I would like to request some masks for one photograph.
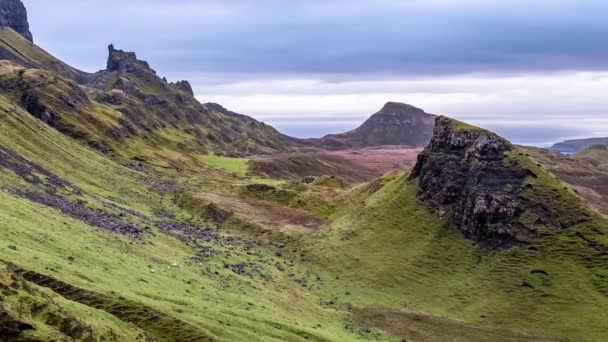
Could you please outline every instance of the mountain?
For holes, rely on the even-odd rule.
[[[20,0],[0,0],[0,27],[9,27],[21,35],[29,41],[33,43],[33,37],[29,29],[29,25],[26,8]]]
[[[390,102],[383,106],[381,110],[373,115],[359,127],[351,131],[345,133],[328,135],[320,139],[311,139],[308,141],[318,146],[331,149],[360,148],[387,145],[405,145],[415,147],[425,146],[430,140],[432,135],[435,115],[426,113],[423,110],[410,105],[400,103]]]
[[[340,297],[353,306],[355,321],[387,330],[407,340],[454,340],[456,336],[469,336],[461,341],[484,339],[467,330],[467,325],[452,326],[438,316],[455,318],[473,324],[498,326],[534,334],[517,340],[601,340],[608,332],[602,322],[607,316],[594,308],[596,304],[603,307],[608,305],[608,283],[605,276],[608,241],[606,237],[608,221],[595,211],[569,187],[524,151],[491,132],[443,117],[438,117],[433,139],[421,155],[411,174],[394,173],[360,188],[341,203],[340,212],[334,216],[331,227],[309,241],[317,262],[323,264],[353,289],[352,296]],[[487,335],[487,340],[512,340],[513,336],[481,327],[476,334]],[[372,298],[399,298],[380,306]],[[443,334],[425,329],[427,325],[446,330]],[[359,284],[373,284],[373,289],[358,290]],[[434,313],[432,318],[415,312]]]
[[[586,139],[569,140],[554,144],[550,149],[558,151],[561,153],[570,154],[576,153],[581,151],[589,147],[596,145],[601,145],[608,146],[608,138],[590,138]]]
[[[291,150],[290,140],[262,123],[229,111],[219,105],[197,103],[187,82],[167,83],[134,54],[110,47],[107,69],[75,79],[62,74],[45,59],[36,59],[42,68],[27,67],[10,59],[0,63],[0,341],[402,341],[603,341],[608,333],[608,221],[535,158],[496,134],[446,117],[435,117],[433,135],[412,170],[396,171],[352,187],[334,175],[299,182],[251,175],[250,153],[267,150]],[[9,27],[3,31],[26,53],[42,53]]]
[[[290,140],[271,127],[243,115],[228,115],[214,107],[210,109],[200,103],[194,98],[191,86],[185,81],[170,83],[157,75],[147,62],[139,60],[134,53],[117,50],[111,44],[106,69],[93,74],[88,74],[67,66],[29,42],[10,28],[3,28],[0,34],[4,54],[10,54],[9,58],[0,67],[0,93],[27,110],[33,115],[64,133],[104,153],[127,159],[145,160],[160,166],[187,169],[196,168],[197,161],[191,155],[214,153],[233,155],[261,154],[287,150],[291,144]]]

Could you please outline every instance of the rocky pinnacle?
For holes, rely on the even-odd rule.
[[[28,21],[26,8],[20,0],[0,0],[0,27],[10,27],[31,42],[33,42],[33,36],[29,29],[29,25]]]
[[[420,189],[418,196],[433,207],[449,209],[453,214],[453,219],[465,236],[488,245],[499,246],[507,246],[516,241],[525,240],[529,232],[517,220],[527,206],[513,191],[518,190],[528,175],[527,171],[515,166],[508,166],[504,161],[506,153],[514,148],[509,142],[495,134],[481,129],[463,124],[445,117],[437,117],[433,138],[419,158],[411,176],[412,179],[418,179]]]

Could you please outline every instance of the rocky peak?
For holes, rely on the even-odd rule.
[[[485,244],[496,246],[504,246],[529,239],[533,233],[517,221],[526,208],[526,203],[519,197],[517,192],[530,172],[506,161],[506,154],[515,148],[506,140],[491,132],[441,116],[436,119],[433,137],[430,143],[420,155],[410,178],[419,180],[419,197],[431,206],[436,208],[441,212],[452,212],[454,220],[465,236]]]
[[[187,93],[192,96],[194,96],[194,92],[189,82],[185,80],[183,80],[175,83],[175,85],[178,89]]]
[[[109,54],[107,64],[107,71],[121,71],[130,73],[134,73],[141,72],[147,70],[156,73],[150,67],[148,63],[144,61],[138,60],[136,54],[133,52],[127,52],[120,50],[115,49],[113,44],[108,45]]]
[[[9,27],[23,36],[32,43],[33,41],[33,37],[29,29],[29,25],[28,21],[26,8],[20,0],[0,0],[0,27]]]

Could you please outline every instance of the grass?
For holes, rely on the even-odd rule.
[[[446,318],[489,327],[499,326],[516,334],[522,334],[593,341],[600,340],[607,332],[602,322],[608,319],[604,308],[608,307],[608,299],[603,292],[606,284],[598,284],[601,258],[590,256],[591,251],[575,238],[578,232],[586,232],[587,227],[573,227],[569,233],[549,232],[531,246],[515,247],[500,251],[486,251],[463,237],[447,218],[439,219],[416,198],[417,184],[406,180],[406,175],[394,174],[377,183],[356,190],[351,201],[332,216],[335,225],[311,239],[306,246],[315,257],[315,262],[339,277],[330,288],[349,289],[350,294],[331,293],[339,299],[363,310],[368,307],[407,313],[430,313]],[[486,338],[492,337],[491,328],[486,334]],[[606,230],[606,221],[599,221]]]
[[[139,241],[93,227],[53,209],[13,195],[7,188],[35,189],[44,185],[31,185],[8,169],[0,168],[0,234],[0,260],[14,264],[23,269],[47,276],[82,290],[83,295],[66,294],[60,303],[114,319],[112,324],[86,318],[85,322],[101,335],[108,325],[122,340],[132,340],[132,335],[141,327],[165,340],[175,339],[179,332],[168,328],[162,333],[138,323],[149,312],[158,312],[157,316],[167,320],[177,319],[197,327],[200,334],[195,340],[304,341],[305,337],[321,341],[365,340],[365,333],[343,329],[348,312],[322,307],[316,290],[298,284],[288,274],[294,274],[300,279],[307,276],[307,267],[276,256],[274,248],[225,245],[211,242],[204,244],[218,252],[196,262],[191,259],[198,250],[153,228],[154,233]],[[163,195],[150,189],[148,183],[155,176],[123,167],[38,121],[30,115],[20,110],[15,111],[6,99],[0,98],[0,123],[3,133],[0,137],[0,143],[83,190],[83,195],[69,195],[86,201],[89,207],[108,210],[102,203],[111,203],[153,217],[161,209],[183,221],[194,221],[205,225],[205,218],[194,212],[180,209],[173,201],[173,191]],[[269,281],[254,273],[251,277],[237,274],[228,267],[242,262],[251,263],[252,267],[273,278]],[[26,318],[41,327],[35,333],[47,331],[46,336],[57,336],[53,326],[45,323],[45,317]],[[117,303],[131,307],[128,312],[114,311]],[[115,313],[111,317],[103,312]],[[275,266],[282,265],[283,272]],[[125,322],[137,322],[133,326]]]
[[[47,68],[64,76],[75,79],[79,77],[82,73],[60,61],[39,47],[33,44],[9,27],[2,27],[0,30],[0,47],[8,51],[24,62],[36,68],[45,69]]]
[[[547,227],[537,227],[545,235],[531,246],[523,246],[501,251],[486,251],[463,237],[447,217],[439,218],[417,199],[417,184],[407,180],[407,173],[392,173],[381,179],[349,190],[315,185],[285,188],[297,194],[288,202],[329,218],[329,227],[314,235],[271,236],[254,230],[241,236],[288,243],[277,257],[277,249],[265,243],[252,247],[203,243],[217,252],[199,260],[192,258],[198,250],[155,229],[142,242],[95,228],[54,210],[0,190],[0,205],[0,226],[9,228],[0,230],[0,260],[77,287],[82,295],[66,295],[61,302],[104,316],[108,312],[114,313],[114,322],[87,321],[100,334],[109,326],[125,339],[142,328],[167,340],[177,339],[180,331],[128,325],[152,311],[161,326],[174,319],[197,327],[194,337],[201,340],[302,341],[308,339],[325,341],[398,339],[376,329],[367,331],[359,326],[360,320],[380,328],[383,324],[356,314],[373,309],[384,313],[434,315],[443,317],[426,328],[424,324],[417,328],[432,337],[441,325],[466,329],[472,324],[483,327],[480,331],[486,337],[505,329],[510,333],[593,341],[604,333],[608,307],[605,265],[589,245],[606,243],[587,222],[578,224],[564,235]],[[256,180],[241,176],[234,178],[245,163],[242,159],[212,156],[211,161],[234,176],[218,174],[216,180],[194,175],[182,179],[175,173],[178,188],[165,194],[152,191],[144,181],[159,176],[125,168],[39,123],[25,111],[12,112],[8,100],[3,100],[0,143],[85,190],[81,197],[91,206],[102,209],[104,200],[155,217],[160,210],[175,215],[178,220],[205,224],[207,218],[196,207],[180,209],[174,201],[175,191],[194,192],[201,188],[232,191]],[[561,182],[524,155],[514,154],[510,160],[538,175],[529,181],[539,192],[522,196],[548,196]],[[563,210],[578,215],[589,215],[572,190],[559,188]],[[234,273],[229,265],[251,263],[262,273],[272,276],[271,282],[255,273],[250,277]],[[0,180],[3,190],[16,184],[32,188],[12,172],[2,168]],[[226,223],[222,237],[247,230],[244,222]],[[54,328],[39,318],[30,319],[51,334]],[[114,311],[118,302],[131,308],[127,311]],[[392,332],[411,339],[412,330]],[[537,201],[556,201],[559,197],[542,197]],[[593,222],[605,229],[605,221],[594,218]],[[298,197],[302,204],[291,203]]]
[[[540,235],[528,244],[501,250],[486,250],[462,236],[447,215],[439,217],[417,198],[418,184],[402,172],[393,172],[380,179],[349,189],[337,179],[322,178],[313,185],[292,184],[273,179],[248,177],[248,159],[218,156],[221,152],[254,151],[260,146],[283,148],[273,129],[252,121],[240,121],[216,111],[208,112],[190,98],[179,104],[157,76],[147,72],[142,79],[128,79],[146,94],[165,95],[172,110],[148,105],[132,95],[119,105],[106,105],[90,100],[72,108],[61,99],[70,93],[70,81],[42,70],[21,71],[4,62],[0,82],[19,79],[39,91],[48,105],[62,114],[62,124],[74,133],[71,138],[48,126],[20,108],[21,90],[5,91],[0,97],[0,146],[34,163],[0,169],[0,284],[12,290],[3,294],[1,305],[14,317],[36,327],[24,337],[59,341],[71,333],[62,328],[64,321],[93,338],[114,334],[117,340],[131,341],[144,331],[159,340],[276,341],[394,341],[416,339],[442,340],[446,331],[480,341],[502,336],[532,340],[545,337],[581,341],[599,341],[608,335],[608,288],[606,220],[582,202],[579,195],[519,149],[508,155],[505,161],[531,172],[520,192],[522,199],[547,211],[551,224],[541,223],[535,211],[526,212],[521,221]],[[229,219],[217,226],[203,203],[192,196],[199,192],[222,192],[258,198],[305,210],[327,218],[328,226],[315,234],[284,234],[256,230],[249,221]],[[41,191],[83,203],[88,208],[113,214],[126,222],[149,226],[150,232],[136,239],[88,225],[84,221],[16,194],[22,191]],[[52,62],[37,50],[30,50],[19,39],[9,43],[31,61],[43,65]],[[185,236],[164,233],[159,220],[195,227]],[[113,149],[105,155],[86,147],[92,140],[105,142]],[[247,186],[258,183],[277,187],[266,193],[246,193]],[[140,118],[135,132],[115,131],[124,128],[123,120]],[[209,232],[208,239],[189,240],[202,229]],[[457,121],[453,123],[463,129],[479,129]],[[133,166],[135,157],[146,161],[145,165]],[[52,186],[55,178],[70,185]],[[20,288],[9,280],[15,278],[23,284]]]
[[[238,176],[242,177],[246,176],[248,169],[248,159],[244,158],[234,158],[219,156],[212,154],[206,155],[197,155],[196,158],[207,165],[213,167],[218,168]]]

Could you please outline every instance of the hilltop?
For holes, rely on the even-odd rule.
[[[432,135],[435,115],[426,113],[423,110],[407,104],[391,102],[387,102],[381,110],[374,114],[359,127],[351,131],[345,133],[328,135],[320,139],[311,139],[307,140],[314,145],[331,149],[360,148],[387,145],[405,145],[413,147],[425,146],[430,140]]]

